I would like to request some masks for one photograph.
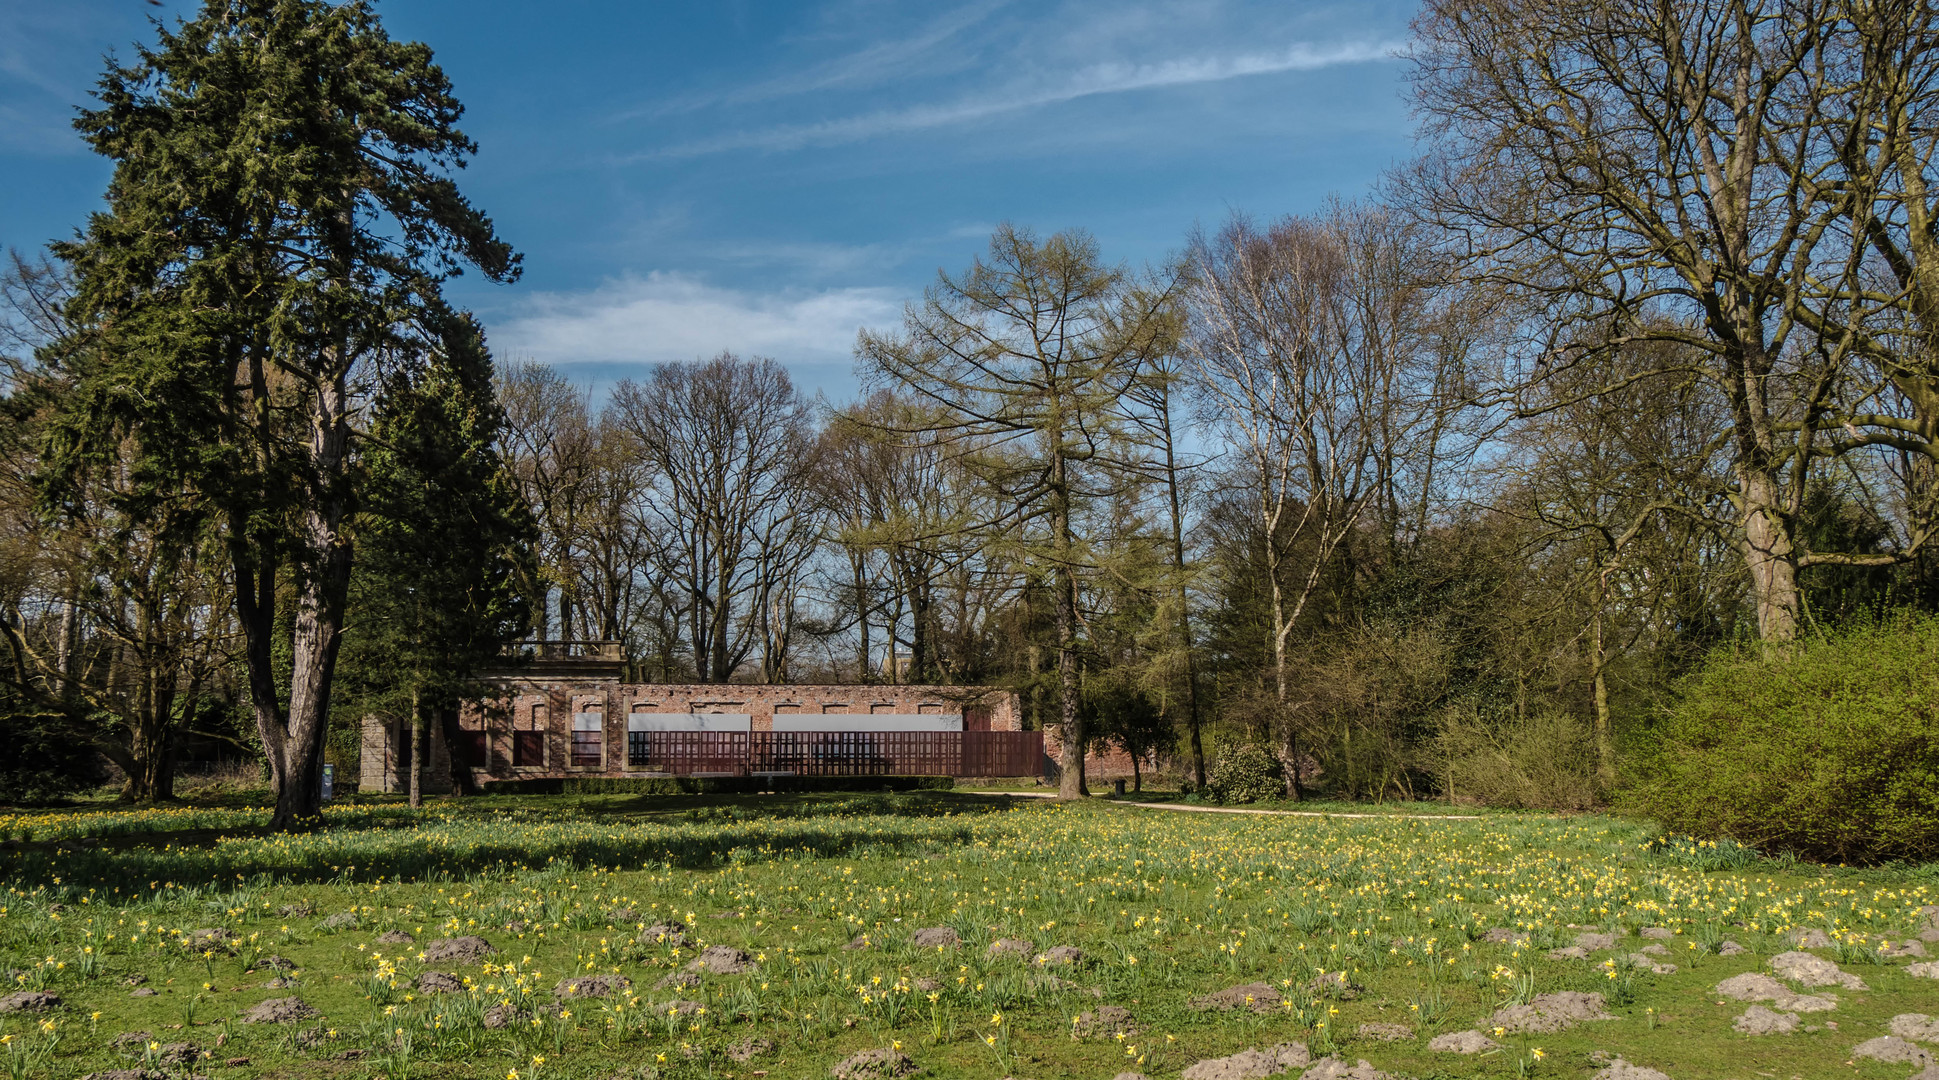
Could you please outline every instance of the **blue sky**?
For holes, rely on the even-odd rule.
[[[890,325],[941,269],[961,270],[1004,219],[1042,231],[1089,228],[1110,258],[1135,264],[1166,259],[1196,222],[1211,226],[1237,209],[1263,217],[1314,210],[1328,195],[1360,196],[1413,147],[1399,60],[1414,4],[1223,0],[776,1],[379,0],[390,33],[430,43],[468,109],[464,126],[482,149],[460,182],[527,258],[524,280],[507,288],[464,279],[452,292],[485,319],[498,355],[546,360],[595,387],[659,361],[691,359],[727,348],[787,362],[805,387],[845,398],[854,388],[849,352],[857,327]],[[112,49],[127,57],[152,16],[172,20],[197,6],[175,0],[0,0],[0,243],[28,249],[72,231],[98,203],[109,169],[73,137],[69,124]]]

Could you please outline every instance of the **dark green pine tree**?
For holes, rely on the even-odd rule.
[[[364,492],[355,462],[368,408],[398,373],[422,369],[441,347],[441,283],[469,264],[497,282],[517,277],[518,258],[450,179],[476,147],[455,125],[463,110],[426,45],[391,40],[363,0],[206,0],[197,17],[159,35],[132,66],[110,65],[77,127],[94,149],[116,163],[106,202],[79,238],[56,249],[74,270],[73,332],[48,353],[75,381],[44,448],[43,496],[51,511],[77,511],[89,469],[126,469],[132,490],[124,511],[190,506],[222,543],[230,560],[253,712],[277,793],[275,827],[290,828],[313,817],[354,546],[351,528]]]
[[[484,696],[477,675],[529,629],[531,611],[517,582],[533,572],[537,526],[495,448],[502,419],[481,334],[469,318],[454,315],[444,327],[447,347],[426,370],[400,374],[386,392],[362,461],[366,495],[357,522],[358,549],[340,659],[340,718],[356,725],[366,713],[411,721],[410,805],[421,805],[427,725]]]

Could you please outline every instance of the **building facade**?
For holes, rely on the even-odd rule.
[[[1016,694],[1000,689],[933,686],[832,685],[644,684],[622,682],[624,664],[617,642],[566,642],[536,644],[524,663],[488,675],[497,695],[429,727],[422,791],[446,794],[461,784],[477,791],[495,781],[573,777],[640,778],[667,775],[666,749],[774,743],[773,733],[801,733],[795,741],[820,753],[855,746],[952,741],[923,738],[920,733],[1021,732],[1021,716]],[[359,789],[388,792],[409,790],[409,723],[371,716],[363,721]],[[1033,761],[1021,775],[1037,775],[1045,763]]]

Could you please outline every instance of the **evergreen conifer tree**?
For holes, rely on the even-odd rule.
[[[76,290],[67,314],[75,330],[52,351],[76,381],[44,449],[43,497],[55,510],[72,504],[87,470],[120,461],[135,479],[129,512],[173,502],[192,505],[227,547],[245,650],[251,703],[277,794],[275,826],[288,829],[317,813],[321,754],[353,553],[352,524],[364,493],[355,458],[371,404],[395,375],[428,365],[450,326],[440,284],[469,263],[497,282],[516,278],[520,260],[449,177],[477,148],[456,126],[462,109],[426,45],[391,40],[363,0],[206,0],[199,16],[159,34],[130,67],[111,63],[77,127],[95,150],[116,162],[106,204],[78,238],[55,248],[74,270]],[[279,680],[275,656],[287,649],[289,682]],[[295,618],[277,613],[286,592]]]

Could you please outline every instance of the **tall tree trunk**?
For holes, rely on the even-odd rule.
[[[1765,642],[1784,643],[1794,639],[1797,632],[1801,605],[1797,578],[1798,558],[1788,517],[1783,511],[1776,478],[1761,469],[1742,467],[1739,472],[1743,504],[1743,537],[1746,566],[1750,576],[1759,636]]]
[[[1273,644],[1275,696],[1283,732],[1282,751],[1287,770],[1287,795],[1295,801],[1304,801],[1297,735],[1289,707],[1289,687],[1287,665],[1287,641],[1292,625],[1286,610],[1285,590],[1281,578],[1281,562],[1273,529],[1277,522],[1277,513],[1270,513],[1264,516],[1268,527],[1266,534],[1266,557],[1273,617]]]
[[[1089,796],[1085,781],[1085,733],[1082,716],[1078,706],[1079,686],[1076,640],[1076,578],[1072,564],[1075,554],[1071,524],[1066,465],[1060,454],[1053,461],[1053,524],[1058,561],[1053,568],[1053,584],[1056,595],[1055,615],[1058,649],[1061,756],[1059,799],[1077,799]]]
[[[410,710],[410,752],[411,766],[408,781],[409,806],[414,809],[422,807],[422,784],[424,773],[425,742],[426,726],[417,689],[413,687]]]
[[[872,648],[866,586],[866,569],[861,558],[851,556],[851,568],[854,580],[859,633],[858,656],[858,683],[865,684],[872,682]]]
[[[1186,674],[1185,692],[1187,711],[1187,724],[1195,787],[1202,790],[1206,783],[1206,767],[1202,741],[1195,647],[1189,618],[1189,593],[1186,577],[1187,566],[1183,532],[1182,498],[1178,483],[1169,407],[1162,414],[1165,463],[1172,545],[1172,562],[1179,641],[1184,655]]]
[[[1608,657],[1604,637],[1604,607],[1607,595],[1607,577],[1605,573],[1592,620],[1592,650],[1591,671],[1594,717],[1594,735],[1598,764],[1598,777],[1605,796],[1615,790],[1615,759],[1611,729],[1611,721],[1606,674]]]
[[[284,766],[271,828],[287,830],[316,817],[320,810],[320,761],[327,728],[330,687],[340,643],[341,623],[349,576],[351,550],[340,528],[348,508],[343,490],[348,438],[347,396],[343,379],[319,387],[312,430],[312,456],[322,488],[304,515],[303,535],[311,562],[301,580],[293,642],[291,684],[287,732],[277,734]]]
[[[63,601],[63,608],[60,622],[56,661],[57,679],[56,690],[63,699],[72,696],[74,688],[74,646],[77,633],[78,605],[73,597],[75,585],[70,578],[68,594]]]

